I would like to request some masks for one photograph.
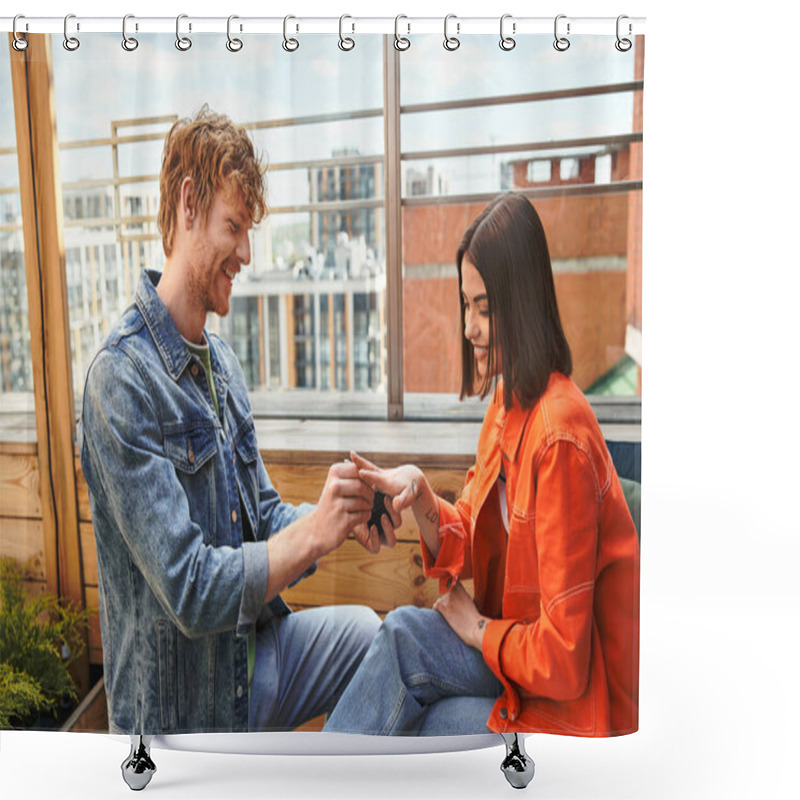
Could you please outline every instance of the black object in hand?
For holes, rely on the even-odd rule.
[[[389,516],[384,503],[386,495],[378,490],[375,490],[372,511],[368,524],[369,530],[374,524],[377,528],[380,542],[383,545],[388,544],[382,528],[381,519],[383,515]]]

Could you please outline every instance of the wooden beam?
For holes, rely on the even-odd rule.
[[[85,607],[81,564],[74,451],[75,433],[68,304],[66,287],[62,197],[60,176],[50,35],[28,35],[28,47],[23,51],[16,51],[9,40],[23,227],[33,369],[41,500],[48,590],[70,599],[81,608]],[[88,657],[73,672],[81,692],[88,690]]]
[[[400,127],[400,67],[399,54],[389,36],[384,36],[383,48],[384,60],[384,127],[385,169],[386,266],[387,372],[388,420],[401,420],[404,415],[403,328],[402,235],[401,206],[402,202]]]

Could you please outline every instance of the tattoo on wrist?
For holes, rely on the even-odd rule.
[[[477,625],[479,630],[483,630],[483,629],[486,625],[486,619],[482,618],[478,621]]]

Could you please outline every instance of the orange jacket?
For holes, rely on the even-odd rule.
[[[473,578],[475,603],[482,614],[491,617],[483,638],[483,658],[505,687],[486,725],[495,732],[528,731],[591,736],[630,734],[638,729],[639,549],[637,534],[601,431],[587,399],[569,378],[554,372],[543,395],[533,409],[503,409],[501,380],[483,421],[475,465],[469,470],[462,496],[454,506],[439,498],[440,548],[435,563],[423,542],[423,557],[427,576],[440,579],[442,592],[449,590],[454,580]],[[504,466],[509,525],[506,538],[496,486],[502,460]]]

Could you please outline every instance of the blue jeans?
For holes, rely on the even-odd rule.
[[[454,735],[487,733],[486,723],[494,703],[504,690],[502,684],[486,665],[481,652],[463,643],[437,610],[403,607],[389,614],[374,639],[358,670],[327,721],[324,731],[381,735]]]
[[[257,632],[255,665],[250,694],[249,731],[290,730],[321,714],[327,714],[333,709],[368,649],[380,625],[380,619],[371,609],[361,606],[335,606],[299,611],[274,620]]]

